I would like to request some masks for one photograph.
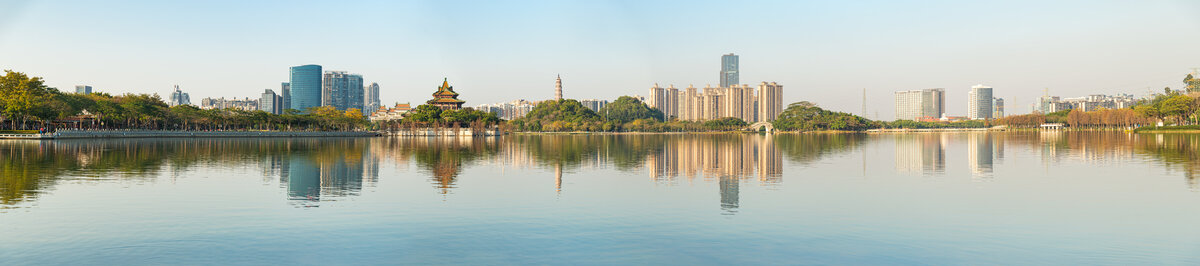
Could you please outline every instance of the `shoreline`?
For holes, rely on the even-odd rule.
[[[53,133],[39,134],[0,134],[0,139],[52,140],[57,139],[99,139],[122,138],[220,138],[243,137],[259,138],[264,137],[370,137],[379,136],[379,132],[367,131],[184,131],[162,130],[64,130]]]

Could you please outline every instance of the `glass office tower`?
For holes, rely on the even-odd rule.
[[[318,65],[303,65],[301,66],[295,66],[290,68],[290,108],[306,112],[308,108],[321,106],[322,98],[322,67]]]
[[[731,53],[722,56],[721,62],[720,83],[720,88],[727,88],[733,85],[739,84],[739,74],[738,70],[739,66],[739,59],[737,55]]]

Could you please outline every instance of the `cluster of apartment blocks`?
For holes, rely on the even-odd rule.
[[[475,107],[476,110],[495,113],[500,118],[507,120],[517,119],[523,117],[531,111],[538,104],[542,101],[531,101],[523,99],[519,99],[506,103],[483,104]],[[607,100],[588,99],[579,101],[583,106],[597,113],[610,102]]]
[[[681,90],[671,85],[666,88],[656,85],[650,88],[646,101],[649,106],[660,110],[668,119],[673,118],[686,121],[700,121],[731,117],[740,119],[747,122],[767,122],[772,121],[783,111],[783,104],[782,100],[783,86],[773,82],[762,82],[757,89],[744,84],[724,87],[715,87],[707,86],[699,90],[691,85]]]
[[[939,88],[919,90],[899,91],[895,92],[895,114],[897,120],[930,121],[949,121],[967,119],[975,120],[999,118],[1004,116],[1004,99],[993,97],[993,88],[985,85],[977,85],[972,87],[968,93],[968,108],[966,117],[956,117],[948,116],[945,109],[945,89]]]
[[[1060,111],[1077,109],[1083,111],[1094,111],[1102,109],[1117,109],[1130,108],[1138,103],[1138,99],[1129,94],[1120,94],[1115,96],[1103,95],[1091,95],[1083,97],[1071,98],[1061,98],[1057,96],[1051,96],[1047,95],[1040,97],[1038,101],[1033,104],[1033,112],[1046,114]]]

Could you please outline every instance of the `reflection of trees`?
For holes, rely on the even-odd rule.
[[[176,139],[97,139],[41,141],[0,141],[0,204],[11,205],[37,197],[39,193],[50,189],[63,178],[142,180],[158,177],[166,171],[179,172],[201,165],[216,165],[257,164],[267,162],[270,167],[277,167],[272,171],[284,175],[288,173],[307,173],[283,165],[301,158],[323,170],[328,166],[337,174],[327,174],[331,181],[345,183],[349,187],[353,187],[354,167],[362,168],[361,155],[368,140],[347,138],[327,139],[306,138],[296,139],[274,138],[212,138],[204,139],[180,138]],[[282,183],[289,180],[281,176]],[[347,167],[336,168],[339,164]],[[294,157],[301,154],[303,158]]]
[[[1200,185],[1198,181],[1200,169],[1200,135],[1194,134],[1138,134],[1133,140],[1135,149],[1138,153],[1146,154],[1159,159],[1167,166],[1179,168],[1184,172],[1186,181],[1189,187],[1194,190],[1200,189]]]
[[[775,137],[775,141],[784,154],[790,161],[803,164],[817,161],[826,156],[850,151],[864,144],[867,140],[867,135],[863,134],[781,134]]]

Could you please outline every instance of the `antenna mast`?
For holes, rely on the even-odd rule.
[[[866,90],[867,89],[863,88],[862,95],[862,111],[861,113],[864,118],[868,116],[867,112],[866,97]]]

